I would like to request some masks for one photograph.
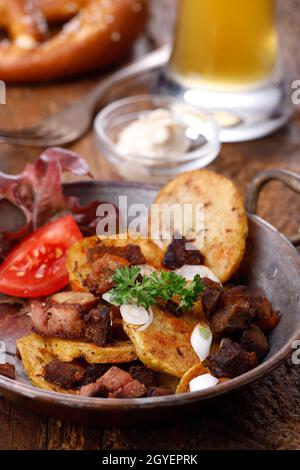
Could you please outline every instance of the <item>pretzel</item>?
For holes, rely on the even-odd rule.
[[[0,41],[0,79],[8,83],[36,83],[81,75],[115,63],[120,59],[132,45],[134,41],[142,31],[147,17],[147,0],[0,0],[0,27],[6,30],[8,37]],[[61,23],[66,21],[60,30],[53,35],[48,26],[54,23]]]
[[[79,12],[82,7],[86,6],[89,0],[36,0],[35,2],[40,9],[47,20],[50,24],[62,23],[69,20],[73,16]],[[6,27],[8,21],[7,19],[6,6],[9,6],[9,0],[0,0],[0,27]],[[26,1],[21,3],[27,3]]]

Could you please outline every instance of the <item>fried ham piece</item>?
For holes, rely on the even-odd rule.
[[[101,295],[109,290],[113,288],[114,284],[112,278],[112,276],[117,269],[122,267],[142,264],[146,264],[146,259],[138,245],[130,244],[122,247],[114,246],[107,246],[99,240],[96,246],[87,250],[86,254],[92,272],[87,277],[84,282],[84,284],[94,295]]]
[[[269,348],[268,340],[262,331],[254,324],[252,324],[244,331],[242,335],[239,343],[242,348],[246,351],[251,352],[255,352],[257,356],[258,360],[260,360],[268,354]]]
[[[204,277],[203,282],[205,286],[205,290],[201,297],[202,306],[207,319],[211,324],[212,329],[215,335],[220,337],[220,338],[241,333],[253,323],[263,332],[267,332],[273,329],[278,323],[280,319],[279,313],[273,311],[270,303],[265,295],[256,296],[251,294],[246,286],[224,287]]]
[[[52,296],[45,302],[37,300],[31,302],[31,310],[32,328],[35,332],[45,336],[49,336],[62,337],[72,339],[83,337],[84,324],[83,319],[84,314],[97,304],[98,300],[91,293],[75,292],[70,291],[56,294]]]
[[[275,326],[280,322],[280,316],[279,312],[273,311],[273,310],[269,301],[263,294],[254,298],[253,303],[253,307],[255,310],[256,317],[254,322],[262,331],[267,332],[275,328]]]
[[[129,243],[128,245],[120,247],[116,246],[107,246],[99,239],[96,247],[90,248],[86,250],[87,259],[90,265],[99,259],[106,254],[110,254],[124,259],[128,261],[129,265],[135,265],[146,264],[146,259],[141,250],[140,246]]]
[[[260,359],[266,356],[269,350],[268,340],[264,333],[274,328],[277,324],[280,317],[278,313],[273,311],[269,301],[264,295],[257,296],[251,295],[247,287],[243,286],[227,287],[223,287],[207,279],[204,279],[205,290],[201,297],[203,309],[215,337],[223,338],[218,351],[209,357],[212,374],[219,378],[223,377],[232,378],[236,377],[255,367]]]
[[[246,287],[242,286],[237,286],[222,292],[220,299],[220,307],[214,314],[211,319],[212,333],[218,337],[223,337],[241,332],[249,326],[253,320],[254,314],[250,296]]]
[[[44,367],[44,379],[49,382],[57,385],[60,387],[67,389],[77,389],[83,386],[96,381],[100,377],[110,368],[110,364],[90,364],[83,360],[75,360],[71,362],[65,362],[58,359],[53,359]]]
[[[96,309],[92,309],[84,318],[84,324],[85,322],[84,331],[84,337],[88,340],[94,343],[98,346],[104,346],[110,342],[111,338],[111,328],[110,307],[106,305],[100,305]]]
[[[70,363],[64,362],[58,359],[54,359],[45,366],[44,371],[44,376],[45,380],[66,389],[70,389],[75,388],[78,384],[84,377],[84,367],[78,364],[74,363]]]
[[[219,283],[215,282],[208,278],[203,278],[203,282],[205,289],[201,297],[202,307],[207,319],[209,320],[216,310],[219,304],[220,298],[222,293],[224,289]]]
[[[101,303],[92,293],[74,292],[62,292],[51,297],[44,303],[40,301],[33,301],[31,305],[32,319],[32,328],[35,332],[45,336],[49,336],[70,339],[85,339],[96,344],[98,346],[104,346],[110,342],[112,338],[112,331],[110,311],[112,307]]]
[[[71,293],[67,293],[66,298],[68,302],[64,302],[64,296],[60,297],[61,302],[52,302],[51,296],[46,303],[39,301],[33,301],[31,304],[31,309],[32,329],[37,333],[47,336],[53,336],[69,338],[79,338],[83,336],[83,332],[82,309],[81,304],[77,302],[78,298],[78,294],[74,292],[74,303],[72,299]],[[85,293],[80,295],[81,299],[88,298],[90,304],[90,295],[87,297]]]
[[[218,378],[224,377],[229,378],[234,378],[254,368],[258,364],[256,353],[254,352],[247,352],[237,343],[228,338],[224,338],[221,343],[219,350],[208,358],[212,375]]]
[[[92,272],[90,273],[84,281],[84,284],[88,289],[92,293],[97,296],[100,296],[114,287],[114,282],[112,278],[113,275],[117,269],[129,266],[129,262],[125,259],[115,255],[107,253],[101,257],[90,264]]]
[[[44,379],[49,382],[57,385],[67,390],[76,390],[79,395],[88,397],[125,398],[136,398],[146,396],[163,396],[173,394],[172,390],[168,388],[160,386],[156,386],[156,381],[155,372],[142,365],[133,365],[129,367],[129,372],[125,371],[121,363],[119,367],[109,364],[89,364],[83,360],[75,360],[71,362],[64,362],[58,359],[53,359],[44,367]]]
[[[163,260],[163,266],[172,270],[178,269],[184,265],[200,265],[204,264],[204,258],[198,249],[190,250],[186,249],[186,245],[188,242],[184,237],[180,238],[176,238],[174,237],[172,241],[169,245]]]
[[[0,375],[15,380],[16,375],[15,374],[15,367],[14,365],[9,363],[4,363],[6,364],[0,364]]]
[[[99,396],[113,398],[138,398],[146,395],[147,390],[146,386],[134,378],[127,372],[115,366],[113,366],[94,383],[82,387],[79,392],[79,395],[91,397],[94,396]]]

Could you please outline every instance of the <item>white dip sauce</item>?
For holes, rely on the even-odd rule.
[[[167,157],[178,156],[187,152],[190,147],[190,142],[186,135],[186,127],[182,124],[175,120],[171,112],[165,109],[159,109],[142,116],[128,125],[120,132],[117,143],[118,150],[122,153],[131,154],[143,157]]]

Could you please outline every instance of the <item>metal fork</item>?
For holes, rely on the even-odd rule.
[[[82,97],[77,101],[51,116],[30,127],[13,130],[0,129],[0,141],[9,144],[41,147],[45,147],[66,144],[75,141],[86,133],[91,126],[96,108],[99,102],[111,88],[125,80],[135,77],[143,73],[162,67],[168,62],[170,55],[170,46],[166,45],[161,47],[113,73],[96,86],[87,94]]]

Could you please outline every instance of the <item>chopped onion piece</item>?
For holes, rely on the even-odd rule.
[[[158,271],[155,268],[150,265],[146,264],[143,265],[138,265],[136,266],[140,268],[140,273],[142,276],[147,275],[147,276],[151,276],[152,273]]]
[[[122,305],[120,308],[120,312],[123,319],[128,323],[134,325],[144,325],[148,322],[149,318],[149,314],[147,310],[143,307],[139,307],[135,304],[130,304],[128,305]]]
[[[193,379],[189,382],[189,386],[190,392],[194,392],[206,389],[207,388],[215,386],[218,382],[217,378],[208,373],[197,377]]]
[[[111,303],[111,294],[109,292],[105,292],[107,293],[102,294],[102,297],[106,302]]]
[[[150,306],[149,313],[149,318],[147,322],[148,323],[146,323],[140,327],[139,326],[138,331],[143,331],[145,330],[152,324],[153,320],[153,312]]]
[[[201,361],[205,360],[209,354],[212,341],[212,334],[210,329],[208,325],[204,323],[198,323],[195,327],[191,335],[191,339],[190,340],[193,348],[196,353]]]
[[[111,299],[112,295],[109,290],[108,292],[107,292],[103,294],[102,295],[103,300],[104,300],[109,303],[116,306],[119,306],[119,304],[113,303]]]
[[[199,274],[203,279],[205,277],[210,279],[213,281],[221,284],[221,283],[217,276],[215,276],[213,272],[206,266],[202,265],[183,265],[182,267],[176,270],[177,274],[183,277],[188,281],[192,281],[195,275]]]

